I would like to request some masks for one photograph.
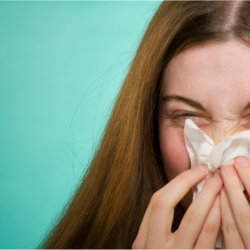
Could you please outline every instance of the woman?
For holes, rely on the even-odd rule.
[[[249,203],[240,189],[238,177],[242,180],[248,193],[250,189],[247,181],[250,176],[249,168],[241,168],[239,164],[242,157],[237,158],[233,166],[225,166],[206,181],[204,188],[192,204],[190,188],[206,177],[206,172],[203,166],[197,166],[196,171],[190,168],[190,163],[184,142],[183,131],[185,119],[190,118],[217,143],[234,133],[250,129],[249,112],[250,81],[248,66],[250,62],[250,2],[236,1],[203,1],[199,2],[176,1],[163,2],[155,14],[142,40],[119,95],[99,146],[81,183],[53,229],[38,248],[189,248],[214,248],[221,221],[224,235],[226,248],[249,248],[250,218]]]

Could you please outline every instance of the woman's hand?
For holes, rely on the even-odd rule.
[[[145,213],[137,236],[131,248],[214,248],[221,222],[221,215],[218,195],[223,185],[221,178],[218,171],[207,180],[202,190],[194,201],[189,207],[186,212],[176,233],[172,233],[171,229],[174,213],[174,208],[190,189],[191,188],[205,178],[207,174],[204,167],[198,165],[198,167],[185,171],[172,180],[165,186],[154,194]]]
[[[248,202],[250,191],[250,162],[246,158],[242,157],[237,157],[234,162],[234,165],[226,166],[222,167],[221,171],[221,175],[224,183],[224,186],[220,193],[221,208],[222,216],[222,224],[225,243],[225,248],[233,248],[237,249],[244,248],[250,249],[250,207]],[[240,178],[245,188],[246,195],[242,192],[239,179]],[[241,168],[240,163],[243,163]],[[245,159],[245,162],[242,161]]]

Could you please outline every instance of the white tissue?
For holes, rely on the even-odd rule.
[[[185,142],[186,146],[190,159],[192,168],[201,164],[206,165],[208,174],[206,179],[197,184],[196,188],[193,191],[193,201],[199,193],[201,191],[206,180],[208,178],[218,169],[222,166],[226,164],[233,164],[235,158],[239,156],[243,156],[250,159],[250,130],[249,130],[235,134],[225,139],[215,146],[213,140],[194,124],[192,120],[188,119],[185,121],[184,134]],[[220,231],[217,239],[216,248],[225,248],[224,244],[223,233]],[[242,190],[244,190],[244,187],[241,182]]]

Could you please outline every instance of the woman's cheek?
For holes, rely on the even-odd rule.
[[[184,137],[184,132],[183,128],[177,127],[169,127],[161,129],[160,128],[159,134],[160,138],[160,147],[163,160],[164,168],[169,182],[171,180],[184,171],[190,169],[191,165],[188,153],[186,149]]]

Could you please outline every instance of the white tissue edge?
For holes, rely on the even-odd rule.
[[[216,147],[212,139],[201,130],[189,119],[188,118],[185,122],[184,134],[185,142],[189,147],[186,147],[190,157],[191,163],[195,163],[195,157],[198,158],[194,155],[193,151],[189,150],[189,148],[193,148],[191,143],[190,143],[189,139],[186,135],[185,131],[186,125],[191,126],[193,129],[198,130],[201,132],[207,143],[214,147]],[[204,180],[197,184],[195,188],[193,188],[193,202],[202,189],[204,185],[206,180],[212,175],[214,171],[213,172],[209,171],[207,171],[207,176]],[[224,241],[224,239],[222,231],[222,224],[218,235],[216,243],[216,248],[225,248]],[[245,131],[234,135],[222,141],[224,143],[224,141],[230,139],[231,141],[235,137],[240,140],[240,137],[244,137],[245,133],[250,131]],[[234,161],[234,159],[232,159],[232,160],[228,162],[223,164],[224,165],[232,165]],[[245,189],[243,184],[240,180],[240,183],[242,191],[246,190]],[[192,168],[198,165],[198,163],[196,159],[196,164],[193,164]],[[221,167],[217,167],[218,170]],[[224,150],[223,152],[222,150],[222,156],[223,154]],[[223,144],[219,143],[219,144],[223,145]],[[241,155],[244,156],[246,155]]]

